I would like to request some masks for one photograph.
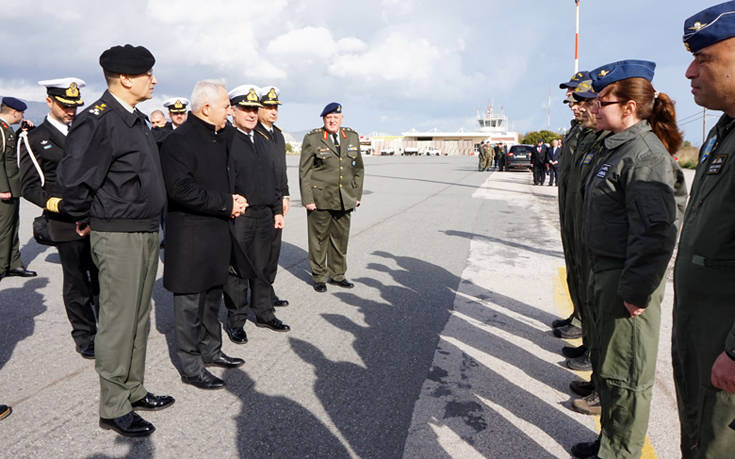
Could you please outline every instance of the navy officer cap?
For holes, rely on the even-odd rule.
[[[334,113],[342,113],[342,105],[336,102],[331,102],[325,106],[320,115],[320,117],[323,117],[329,114]]]
[[[604,88],[610,84],[624,79],[633,78],[643,78],[649,81],[653,78],[656,65],[653,61],[635,60],[631,59],[614,62],[600,67],[590,72],[594,90],[599,93]]]
[[[683,40],[688,51],[694,53],[713,44],[731,37],[735,36],[735,1],[729,1],[705,9],[685,20]]]
[[[580,82],[590,79],[590,74],[586,71],[581,71],[576,73],[572,76],[568,82],[562,83],[559,85],[560,89],[573,89],[577,87]]]
[[[592,84],[592,79],[580,82],[578,86],[574,90],[571,96],[576,101],[583,101],[596,98],[597,94],[594,90]]]
[[[104,51],[99,58],[99,63],[104,70],[113,73],[131,75],[139,75],[147,72],[152,68],[155,63],[155,59],[149,50],[142,46],[134,46],[127,44],[123,46],[114,46]]]
[[[20,112],[24,112],[27,108],[27,104],[19,99],[12,97],[3,97],[1,104],[9,107]]]

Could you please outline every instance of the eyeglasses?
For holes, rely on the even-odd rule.
[[[595,99],[593,104],[597,107],[604,107],[609,105],[618,104],[623,104],[627,102],[619,100],[611,101],[600,101],[599,99]]]

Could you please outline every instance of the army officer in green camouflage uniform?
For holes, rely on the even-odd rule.
[[[732,79],[735,64],[735,2],[728,2],[703,10],[684,22],[684,43],[695,56],[685,75],[690,79],[694,101],[700,106],[724,112],[717,124],[712,128],[702,148],[685,216],[675,265],[672,358],[681,426],[681,453],[684,458],[709,458],[732,457],[735,449],[735,431],[728,427],[735,417],[735,217],[735,106],[735,84]]]
[[[345,278],[346,266],[346,257],[349,234],[351,211],[360,204],[363,189],[364,167],[360,152],[359,135],[353,129],[341,127],[343,119],[342,106],[335,101],[325,106],[321,114],[323,121],[323,127],[311,131],[305,135],[302,145],[300,164],[300,178],[301,200],[307,211],[309,258],[315,290],[319,292],[326,292],[326,282],[351,289],[354,285]]]

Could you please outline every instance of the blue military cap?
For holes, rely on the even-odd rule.
[[[572,89],[576,88],[581,81],[589,80],[590,78],[589,72],[585,71],[580,71],[573,74],[569,81],[559,85],[560,89]]]
[[[640,60],[633,60],[631,59],[614,62],[600,67],[590,72],[594,91],[599,92],[610,84],[625,79],[638,77],[651,81],[654,75],[654,71],[656,66],[655,62]]]
[[[577,101],[582,101],[597,98],[597,93],[593,90],[592,79],[580,82],[577,87],[573,90],[572,97]]]
[[[684,23],[684,30],[683,41],[688,51],[694,53],[719,41],[735,36],[735,1],[729,1],[708,8],[699,12],[687,19]]]
[[[331,113],[342,113],[342,105],[336,102],[331,102],[325,106],[320,115],[320,117],[323,117]]]
[[[106,50],[100,55],[99,62],[101,66],[105,71],[122,74],[133,75],[137,75],[145,73],[152,69],[155,63],[155,59],[149,50],[142,46],[134,46],[127,44],[123,46],[114,46]]]
[[[3,97],[1,104],[9,107],[20,112],[24,112],[27,108],[27,104],[19,99],[12,97]]]

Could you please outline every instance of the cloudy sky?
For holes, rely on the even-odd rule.
[[[188,97],[196,80],[222,77],[230,88],[245,83],[259,85],[274,84],[280,88],[283,105],[279,124],[287,131],[300,131],[320,126],[319,111],[328,101],[339,101],[344,105],[345,123],[363,134],[381,133],[396,134],[412,129],[466,130],[475,128],[475,113],[491,102],[505,110],[517,132],[547,128],[547,101],[551,92],[551,129],[568,127],[569,114],[557,85],[573,74],[574,0],[457,0],[453,2],[429,0],[372,0],[358,1],[286,0],[253,1],[249,0],[130,0],[126,2],[25,0],[3,0],[0,40],[6,46],[0,74],[0,95],[12,95],[41,102],[46,95],[37,80],[78,75],[89,83],[83,94],[90,103],[105,89],[98,61],[99,54],[111,45],[128,43],[146,45],[158,59],[154,69],[158,82],[153,99],[140,107],[147,112],[159,107],[162,100],[172,96]],[[658,63],[653,86],[676,99],[680,123],[686,138],[697,144],[701,143],[701,109],[693,103],[684,72],[691,59],[681,43],[684,19],[715,1],[610,0],[581,0],[581,69],[587,69],[625,58],[649,59]],[[708,116],[708,128],[715,122],[717,113]]]

